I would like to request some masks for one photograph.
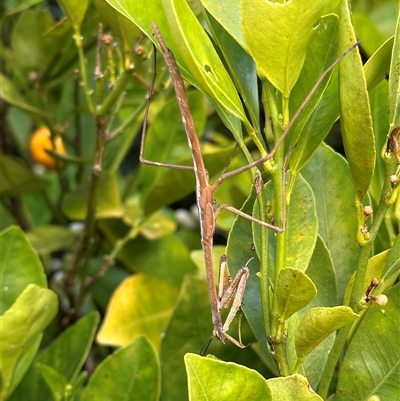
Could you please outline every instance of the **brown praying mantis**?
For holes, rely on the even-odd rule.
[[[225,343],[227,339],[240,348],[245,348],[241,341],[239,329],[239,341],[234,338],[227,333],[231,323],[241,306],[245,288],[250,272],[247,266],[249,261],[241,268],[232,281],[228,280],[228,270],[226,264],[226,255],[222,256],[220,263],[220,278],[217,293],[214,277],[214,270],[212,257],[213,239],[215,231],[215,222],[220,212],[224,209],[280,233],[284,231],[284,227],[278,227],[255,218],[231,206],[224,204],[216,205],[213,194],[225,179],[250,169],[273,158],[277,150],[288,134],[294,123],[311,98],[316,89],[327,75],[345,55],[353,49],[357,44],[353,46],[344,53],[322,74],[289,123],[279,139],[275,144],[270,153],[258,160],[238,169],[228,172],[223,171],[214,183],[210,184],[208,175],[201,152],[200,146],[191,112],[189,106],[183,80],[173,54],[167,46],[156,24],[152,22],[152,28],[159,44],[168,69],[172,79],[193,161],[193,166],[185,166],[151,161],[143,158],[149,108],[149,102],[145,112],[140,151],[140,161],[145,164],[189,171],[194,171],[196,179],[196,197],[201,229],[201,241],[203,250],[212,316],[212,321],[214,326],[213,335]],[[221,310],[228,307],[232,301],[232,305],[224,324],[221,317]],[[149,100],[154,87],[154,79],[150,88]]]

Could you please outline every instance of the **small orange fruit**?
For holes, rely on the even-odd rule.
[[[47,150],[54,150],[59,153],[63,154],[67,153],[66,152],[61,136],[54,139],[54,147],[51,138],[51,134],[49,128],[45,126],[41,126],[34,131],[31,136],[29,146],[30,151],[34,161],[43,165],[49,169],[55,169],[57,164],[56,160],[52,156],[45,151]],[[58,166],[62,166],[62,162],[58,162]]]

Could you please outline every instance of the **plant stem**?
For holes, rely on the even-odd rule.
[[[269,288],[270,284],[269,271],[269,240],[270,230],[263,226],[260,226],[260,280],[261,302],[264,325],[264,329],[267,339],[271,334],[271,320],[270,311]],[[266,209],[264,193],[264,184],[260,177],[259,179],[261,182],[255,184],[259,209],[260,220],[266,221]]]
[[[109,113],[111,109],[116,103],[118,99],[126,87],[132,77],[132,71],[124,70],[118,78],[114,87],[102,104],[100,108],[96,111],[99,116],[103,116]]]
[[[80,31],[77,27],[73,36],[78,51],[80,71],[81,81],[84,92],[90,113],[94,113],[94,108],[91,95],[91,92],[88,87],[88,83],[86,67],[86,61],[84,53],[82,37]]]

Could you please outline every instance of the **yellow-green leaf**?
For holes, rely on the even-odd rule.
[[[369,187],[372,177],[375,165],[376,154],[369,100],[362,62],[358,49],[354,49],[339,64],[340,119],[344,145],[353,180],[355,191],[355,204],[360,206]],[[342,53],[355,43],[357,40],[351,20],[349,6],[347,1],[342,1],[339,23],[339,52]],[[359,219],[363,219],[362,214],[359,213]]]
[[[316,24],[326,0],[320,0],[309,2],[302,0],[294,0],[282,3],[260,0],[242,0],[242,21],[245,39],[247,47],[258,67],[268,79],[284,96],[288,97],[300,74],[307,51],[308,44],[314,32],[313,28]]]
[[[145,274],[137,274],[124,280],[114,293],[110,301],[103,324],[97,336],[98,343],[116,346],[122,346],[126,345],[140,335],[144,334],[158,351],[162,334],[173,310],[178,296],[178,291],[173,287],[158,277]]]
[[[350,323],[356,319],[359,316],[353,312],[352,309],[346,306],[338,306],[336,307],[318,307],[308,310],[301,321],[295,335],[295,342],[296,352],[299,359],[302,360],[320,343],[332,332]]]

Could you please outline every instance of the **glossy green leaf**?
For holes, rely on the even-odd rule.
[[[99,219],[117,217],[121,217],[123,213],[123,207],[120,198],[118,185],[116,176],[114,174],[106,172],[102,172],[97,190],[96,218]],[[64,201],[62,207],[65,214],[72,220],[85,220],[87,211],[88,187],[87,184],[85,186],[80,188],[73,192],[68,193],[64,198]]]
[[[49,184],[47,180],[33,174],[29,168],[19,160],[7,155],[2,154],[0,158],[0,174],[1,178],[0,185],[0,194],[3,196],[19,196],[31,192],[44,190]]]
[[[185,354],[185,363],[188,377],[189,389],[189,401],[225,401],[237,399],[240,393],[240,399],[246,400],[263,401],[273,400],[270,390],[264,378],[257,372],[234,363],[229,363],[209,358],[202,357],[194,354]]]
[[[213,99],[215,104],[222,106],[224,113],[229,113],[238,118],[245,124],[248,122],[237,92],[218,55],[213,46],[211,41],[199,22],[190,9],[189,6],[185,0],[167,0],[163,2],[168,23],[176,45],[176,50],[175,54],[178,60],[180,55],[191,72],[201,84],[201,88]],[[233,130],[236,141],[241,141],[241,135]]]
[[[212,27],[214,40],[219,44],[219,48],[222,53],[229,68],[230,73],[235,84],[242,97],[249,114],[254,130],[258,133],[261,131],[259,117],[259,99],[256,66],[253,60],[236,41],[213,16],[209,14],[208,17],[209,25]],[[228,8],[231,9],[234,2],[231,2]],[[221,2],[213,2],[216,4]]]
[[[398,14],[398,19],[396,28],[396,32],[394,38],[394,42],[392,51],[392,55],[390,67],[389,82],[389,94],[388,101],[389,113],[389,117],[390,130],[400,125],[400,101],[399,97],[400,89],[400,14]]]
[[[246,49],[246,44],[245,42],[242,24],[241,5],[241,0],[222,0],[218,1],[208,0],[201,0],[201,2],[207,10],[225,29],[240,45],[244,49]]]
[[[151,27],[151,21],[156,22],[168,46],[174,54],[181,69],[182,75],[211,99],[225,124],[234,134],[236,140],[240,141],[242,136],[240,119],[246,123],[247,119],[235,88],[211,42],[207,35],[185,1],[181,0],[174,1],[170,0],[164,2],[160,0],[147,3],[139,2],[107,0],[107,2],[136,24],[158,46]]]
[[[315,200],[314,195],[310,186],[300,175],[296,180],[293,190],[287,212],[287,241],[286,266],[305,271],[312,256],[317,237],[318,225]]]
[[[314,32],[313,28],[316,24],[325,2],[320,0],[309,3],[299,0],[293,0],[289,2],[282,3],[260,0],[242,0],[242,21],[245,40],[249,51],[262,73],[284,96],[288,97],[299,76],[303,66],[309,42]]]
[[[275,287],[275,291],[278,305],[282,319],[287,320],[292,315],[310,303],[317,293],[316,287],[308,276],[299,269],[286,268],[279,273],[278,280]]]
[[[322,401],[322,399],[310,386],[307,380],[304,376],[297,374],[286,377],[275,378],[267,380],[268,385],[270,389],[272,397],[272,400],[287,401],[299,400],[304,401]]]
[[[4,74],[0,74],[0,83],[1,81],[0,90],[0,98],[6,102],[22,110],[31,114],[44,117],[44,116],[48,116],[46,112],[33,106],[27,102],[25,98],[20,94],[12,81],[8,79]],[[3,154],[2,157],[6,157]]]
[[[183,400],[187,399],[187,378],[183,358],[187,352],[199,353],[204,347],[212,335],[212,326],[210,306],[207,284],[204,280],[200,280],[192,276],[186,276],[181,289],[177,303],[167,327],[161,345],[160,359],[161,363],[162,391],[163,397],[168,400]]]
[[[59,3],[67,16],[71,21],[75,29],[79,29],[85,16],[85,14],[89,5],[89,0],[60,0]]]
[[[63,401],[65,392],[66,392],[67,381],[65,377],[57,372],[54,368],[44,364],[38,364],[38,367],[46,383],[50,389],[53,397],[54,401]]]
[[[385,41],[379,48],[368,60],[363,67],[368,90],[372,90],[377,84],[385,79],[385,75],[388,71],[389,73],[392,50],[394,41],[394,36]]]
[[[169,284],[155,276],[141,274],[137,274],[124,280],[117,289],[110,300],[104,321],[97,336],[97,341],[102,344],[117,346],[125,346],[137,337],[142,334],[146,335],[156,349],[160,346],[161,335],[165,329],[165,325],[169,319],[176,302],[178,294],[177,290]]]
[[[329,15],[321,18],[308,47],[304,65],[297,82],[292,91],[290,99],[290,114],[294,115],[301,105],[319,78],[324,72],[335,60],[337,55],[338,45],[337,35],[338,29],[338,19],[336,15]],[[291,131],[290,138],[290,147],[296,144],[295,153],[291,153],[291,166],[293,163],[294,155],[299,155],[307,151],[308,145],[307,137],[311,134],[306,132],[306,138],[304,138],[303,128],[312,115],[322,98],[332,76],[332,71],[319,86],[316,91],[299,117]],[[301,142],[299,144],[299,138],[301,138]],[[313,115],[313,119],[317,118]]]
[[[312,280],[317,290],[316,297],[307,305],[306,309],[318,306],[333,306],[337,304],[337,289],[335,273],[331,256],[326,246],[320,236],[318,236],[314,251],[308,267],[306,273]],[[300,315],[302,316],[303,312],[301,310]]]
[[[381,400],[394,400],[398,397],[399,391],[400,359],[400,349],[398,340],[400,336],[400,327],[398,323],[398,317],[400,313],[400,285],[398,284],[386,292],[388,303],[383,307],[375,305],[368,310],[357,329],[351,341],[340,369],[335,400],[342,401],[351,399],[358,400],[367,400],[374,395],[379,396]]]
[[[37,401],[37,394],[40,394],[41,401],[54,401],[52,395],[39,370],[38,364],[46,365],[52,368],[60,375],[64,376],[70,384],[75,382],[90,351],[99,320],[99,314],[96,312],[92,312],[79,320],[68,328],[59,336],[53,341],[49,347],[42,351],[31,366],[12,396],[8,401],[18,401],[23,399],[25,401]],[[60,355],[64,356],[61,359]]]
[[[291,171],[295,177],[309,161],[330,131],[338,117],[339,111],[338,88],[338,81],[337,72],[335,69],[328,86],[314,110],[302,129],[296,145],[292,152],[289,162]]]
[[[355,239],[356,227],[356,215],[353,205],[353,188],[350,176],[349,168],[343,157],[336,153],[326,145],[322,144],[302,171],[302,174],[312,188],[316,201],[318,220],[318,232],[329,251],[332,259],[336,275],[338,294],[338,302],[342,303],[346,286],[357,264],[358,247]]]
[[[322,307],[318,307],[308,310],[301,321],[295,335],[295,340],[296,352],[300,360],[302,360],[320,343],[331,333],[340,328],[354,321],[358,315],[354,313],[349,307],[343,306],[330,307],[332,308]]]
[[[123,400],[130,401],[138,400],[145,401],[158,401],[160,394],[160,368],[156,353],[150,342],[144,337],[140,336],[133,342],[117,350],[98,365],[95,371],[90,378],[89,382],[81,398],[82,401],[100,400],[105,401]]]
[[[343,141],[347,158],[349,164],[355,190],[355,203],[357,207],[359,219],[359,225],[362,225],[362,201],[369,187],[374,170],[376,154],[371,115],[365,77],[362,66],[362,61],[358,50],[350,52],[340,63],[339,68],[340,118]],[[343,1],[341,5],[339,25],[340,38],[339,43],[340,52],[343,52],[355,43],[357,39],[352,26],[348,1]]]
[[[74,234],[67,228],[62,226],[50,225],[41,225],[31,230],[27,233],[27,237],[33,246],[40,255],[46,255],[50,253],[58,250],[62,250],[71,249],[76,243],[76,238]]]
[[[0,277],[1,279],[0,314],[3,314],[17,299],[29,284],[35,284],[40,287],[47,287],[47,282],[43,267],[36,252],[28,241],[22,230],[18,227],[12,226],[3,231],[0,235]]]
[[[287,209],[287,214],[286,235],[287,239],[286,252],[286,266],[304,271],[306,270],[313,253],[313,251],[317,237],[318,224],[317,220],[315,199],[310,186],[301,176],[297,176],[290,198],[290,203]],[[258,252],[259,244],[259,226],[254,222],[253,227],[255,239],[255,245]],[[271,236],[270,243],[271,255],[275,255],[276,241],[276,236]],[[265,186],[267,201],[272,202],[272,193],[270,183]],[[254,209],[254,216],[258,217],[258,204],[256,203]]]
[[[30,284],[26,288],[13,304],[0,318],[0,336],[2,339],[1,354],[2,368],[2,386],[0,394],[1,399],[11,392],[22,378],[31,363],[34,356],[34,352],[31,347],[38,349],[43,331],[55,316],[58,309],[58,300],[56,294],[52,291],[45,288],[41,288],[34,284]]]

